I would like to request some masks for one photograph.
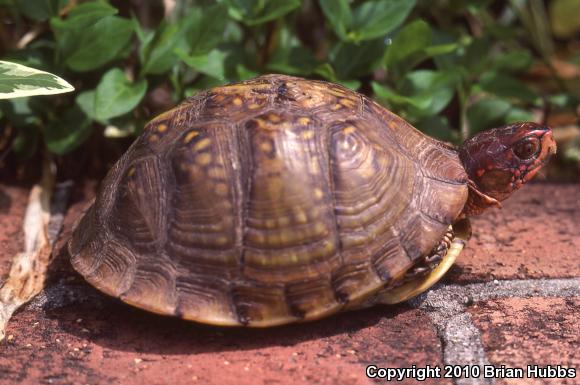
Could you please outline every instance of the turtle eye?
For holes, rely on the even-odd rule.
[[[531,138],[527,138],[520,141],[514,145],[514,152],[517,157],[523,160],[527,160],[535,156],[539,151],[540,147],[540,143],[538,138],[533,137]]]

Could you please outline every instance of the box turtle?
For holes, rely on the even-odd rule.
[[[495,206],[533,177],[556,149],[550,128],[532,123],[518,123],[482,132],[456,148],[426,136],[396,115],[361,94],[335,84],[279,75],[269,75],[204,91],[149,122],[142,133],[106,176],[91,207],[78,222],[68,246],[74,268],[94,287],[141,309],[209,324],[260,327],[317,319],[344,310],[376,303],[397,303],[419,294],[441,278],[462,249],[470,233],[466,217]]]

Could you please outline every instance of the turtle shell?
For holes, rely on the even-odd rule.
[[[454,149],[424,135],[400,118],[364,96],[338,85],[279,75],[270,75],[202,92],[149,122],[142,134],[108,173],[94,202],[77,225],[69,245],[73,267],[99,290],[149,311],[217,325],[269,326],[323,317],[359,303],[404,274],[419,259],[429,253],[460,214],[467,199],[467,176]]]

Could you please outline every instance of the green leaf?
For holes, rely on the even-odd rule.
[[[76,97],[75,102],[84,113],[91,118],[96,120],[95,105],[95,98],[96,90],[91,90],[89,91],[85,91],[81,93]]]
[[[174,52],[180,44],[183,31],[180,24],[174,23],[171,24],[163,22],[157,29],[153,37],[149,36],[146,41],[143,41],[140,50],[140,58],[142,66],[141,72],[143,75],[150,74],[162,74],[169,70],[177,61],[177,57]]]
[[[480,85],[484,91],[494,94],[503,98],[515,98],[530,103],[534,102],[539,98],[532,90],[522,83],[508,75],[492,72],[485,72],[480,79]]]
[[[420,101],[429,100],[428,104],[422,107],[412,106],[409,112],[416,116],[431,116],[437,114],[447,106],[451,100],[455,92],[456,86],[460,79],[456,72],[452,71],[443,71],[419,70],[409,73],[406,77],[401,90],[403,94],[413,98],[419,98]]]
[[[333,66],[339,79],[350,79],[355,78],[372,73],[382,60],[386,46],[381,38],[376,40],[366,41],[359,44],[338,42],[329,55]]]
[[[186,36],[186,40],[189,46],[191,55],[196,55],[208,52],[217,46],[222,41],[227,21],[227,9],[220,4],[202,8],[200,7],[192,7],[189,12],[184,21],[187,26]]]
[[[23,159],[27,159],[33,156],[38,146],[39,138],[39,131],[37,127],[28,125],[26,126],[19,126],[17,135],[12,143],[12,149],[19,157]]]
[[[314,73],[318,75],[323,77],[325,79],[335,82],[337,79],[335,72],[331,64],[327,63],[324,63],[319,65],[314,69]]]
[[[73,70],[80,72],[93,70],[121,56],[122,51],[127,47],[133,33],[132,21],[115,16],[108,16],[101,19],[94,24],[81,31],[74,30],[67,32],[77,35],[75,45],[66,56],[66,64]]]
[[[337,83],[342,85],[347,88],[352,89],[350,90],[357,91],[361,86],[361,82],[358,80],[337,80]]]
[[[114,68],[107,72],[102,78],[96,89],[94,104],[94,115],[97,120],[104,121],[124,114],[134,109],[139,103],[145,95],[147,88],[147,81],[143,79],[135,83],[131,83],[120,69]]]
[[[52,152],[60,155],[65,154],[75,149],[87,139],[91,132],[91,122],[89,118],[79,107],[75,106],[67,111],[58,119],[48,125],[44,133],[44,138],[48,149]]]
[[[563,157],[566,159],[579,164],[580,166],[580,137],[577,137],[569,142],[571,143],[565,147],[563,153]]]
[[[465,53],[461,61],[463,67],[467,69],[470,73],[475,75],[479,74],[487,68],[490,61],[490,57],[489,53],[491,49],[491,41],[486,38],[481,38],[472,41],[466,48]]]
[[[267,66],[267,69],[272,72],[306,76],[312,73],[316,65],[316,61],[311,51],[305,47],[292,47],[285,49],[279,49],[274,52]]]
[[[498,71],[507,72],[520,72],[524,71],[528,69],[532,63],[532,56],[529,50],[515,50],[508,52],[504,52],[494,57],[493,67]]]
[[[4,99],[29,96],[38,95],[48,95],[69,92],[75,90],[69,83],[55,75],[18,64],[4,61],[0,61],[0,99]]]
[[[420,110],[428,108],[431,102],[432,98],[430,95],[422,94],[424,95],[416,95],[413,97],[409,97],[398,93],[386,85],[382,85],[376,82],[372,82],[371,86],[376,97],[380,100],[399,107],[413,107]]]
[[[376,82],[372,82],[371,86],[375,94],[380,100],[388,103],[398,109],[403,110],[410,120],[420,120],[438,113],[448,105],[454,94],[456,85],[459,80],[457,74],[451,71],[442,71],[420,70],[412,72],[406,76],[404,81],[400,90],[394,90],[388,86],[382,85]]]
[[[432,47],[439,47],[452,46],[453,48],[450,52],[433,54],[428,56],[434,56],[434,61],[438,69],[445,70],[453,69],[460,65],[460,55],[464,53],[464,49],[463,44],[458,41],[455,36],[447,32],[433,28],[432,31]]]
[[[549,96],[548,98],[548,102],[555,107],[562,108],[568,108],[573,109],[578,102],[574,96],[564,93],[560,94],[554,94]]]
[[[400,30],[387,50],[386,59],[387,68],[398,63],[405,61],[411,56],[422,52],[425,48],[429,46],[431,42],[431,30],[428,24],[421,20],[417,20],[408,24]]]
[[[352,23],[352,15],[348,1],[349,0],[319,0],[319,3],[326,18],[337,35],[343,40],[347,40],[347,31]]]
[[[40,116],[36,115],[31,105],[32,98],[23,98],[9,99],[2,103],[0,103],[0,106],[5,115],[14,127],[33,126],[37,126],[41,125],[41,121]]]
[[[385,59],[386,68],[390,75],[396,79],[401,77],[418,63],[426,57],[425,50],[431,43],[431,30],[428,24],[421,20],[417,20],[402,28],[393,40],[392,44],[388,47]]]
[[[21,0],[15,2],[21,13],[27,17],[33,19],[37,21],[44,21],[57,14],[61,6],[62,1],[58,0]]]
[[[177,55],[189,66],[201,73],[208,75],[220,80],[226,80],[226,60],[228,56],[228,52],[220,49],[215,49],[207,54],[197,55],[189,55],[181,50],[176,51]]]
[[[89,27],[101,19],[107,16],[114,15],[118,13],[117,9],[107,3],[99,2],[89,2],[80,4],[74,7],[68,15],[66,19],[61,19],[57,17],[52,18],[50,22],[52,28],[56,30],[57,33],[62,33],[66,30],[78,30]]]
[[[493,99],[490,98],[486,99],[481,99],[469,107],[467,111],[467,116],[470,128],[470,132],[473,134],[500,124],[504,123],[504,118],[511,109],[511,105],[509,102],[499,99]]]
[[[419,121],[414,125],[425,134],[440,140],[453,143],[458,141],[457,135],[454,135],[455,132],[451,127],[448,120],[446,116],[430,116]]]
[[[518,108],[511,108],[507,114],[504,119],[505,123],[510,123],[526,121],[533,121],[535,118],[534,114],[530,111]]]
[[[371,0],[363,3],[354,9],[353,14],[353,18],[352,29],[349,33],[349,38],[354,41],[367,40],[373,39],[384,36],[401,25],[415,6],[417,0]]]
[[[431,57],[441,55],[448,54],[453,52],[458,48],[458,44],[456,43],[448,43],[450,44],[445,44],[433,45],[424,49],[424,52],[427,57]]]
[[[235,67],[235,72],[237,76],[236,80],[247,80],[255,77],[259,75],[259,73],[250,69],[249,69],[244,65],[242,63],[238,63]]]
[[[313,53],[309,49],[302,45],[298,39],[286,28],[281,28],[278,34],[278,38],[275,50],[267,64],[268,71],[289,74],[307,76],[311,74],[316,66],[316,60]]]
[[[286,14],[299,7],[301,3],[300,0],[219,0],[219,2],[227,6],[230,17],[243,23],[250,26],[264,23],[268,21],[276,19]]]

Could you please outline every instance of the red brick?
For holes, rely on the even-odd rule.
[[[488,281],[494,279],[510,279],[570,277],[580,276],[580,184],[555,184],[539,183],[524,187],[505,202],[502,210],[491,209],[480,216],[472,218],[473,236],[466,249],[459,257],[447,278],[448,281],[464,283],[476,281]]]
[[[83,383],[99,384],[114,383],[133,384],[192,383],[194,378],[200,384],[296,384],[326,383],[365,384],[371,382],[365,376],[365,368],[370,363],[385,367],[409,367],[413,365],[441,365],[441,346],[427,316],[420,311],[401,307],[381,307],[346,313],[313,323],[293,325],[270,329],[219,329],[145,313],[93,292],[88,297],[96,296],[97,300],[46,311],[27,310],[18,314],[6,333],[13,336],[8,344],[0,347],[0,372],[4,372],[7,381],[25,384],[38,384],[51,378],[53,384]],[[418,384],[418,381],[406,380],[401,384]],[[421,383],[428,384],[447,383],[432,380]]]
[[[508,298],[480,303],[469,309],[475,324],[481,331],[483,344],[490,362],[496,366],[503,365],[527,369],[527,365],[554,366],[560,365],[570,368],[580,369],[580,358],[577,353],[580,342],[580,323],[578,317],[580,306],[580,298]],[[498,380],[497,385],[507,384],[520,385],[555,384],[562,385],[580,384],[579,372],[576,379],[520,379]]]

